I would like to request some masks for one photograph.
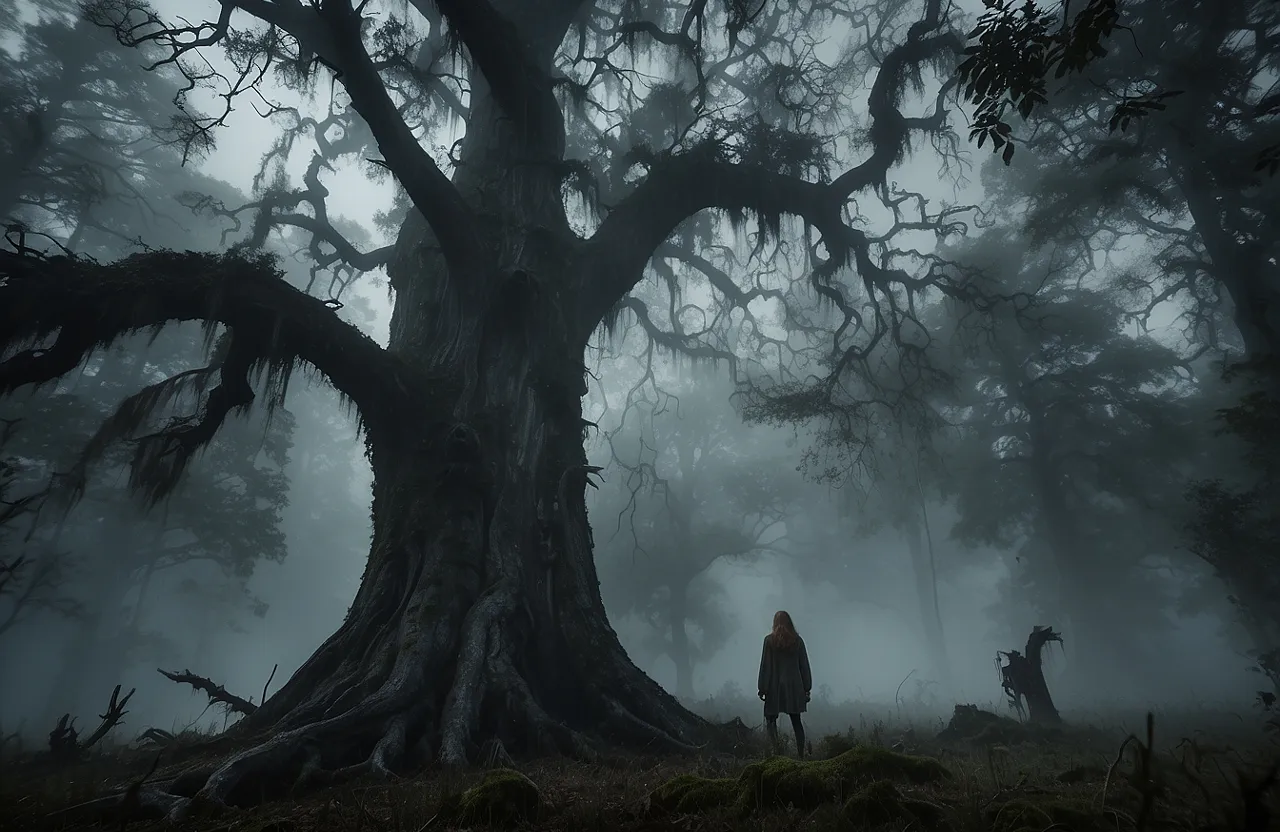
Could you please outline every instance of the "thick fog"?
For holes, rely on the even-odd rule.
[[[1073,576],[1046,554],[1034,482],[1019,472],[1008,390],[998,385],[1008,355],[961,334],[960,313],[940,295],[922,301],[936,361],[956,369],[957,388],[932,394],[941,420],[926,431],[905,405],[867,418],[819,414],[788,420],[756,394],[817,373],[837,312],[818,303],[800,329],[791,306],[803,292],[804,246],[766,261],[749,234],[714,216],[727,244],[706,256],[741,286],[761,289],[746,310],[724,312],[706,279],[671,290],[691,267],[661,263],[634,293],[659,325],[683,334],[663,342],[625,309],[595,335],[585,357],[584,444],[596,476],[587,496],[597,568],[610,621],[634,663],[700,713],[758,720],[755,688],[762,641],[777,610],[789,610],[807,644],[815,682],[813,711],[944,714],[960,701],[1006,711],[996,653],[1022,649],[1034,625],[1053,625],[1064,637],[1045,651],[1048,685],[1063,712],[1207,707],[1246,711],[1263,682],[1250,652],[1259,649],[1214,568],[1193,551],[1185,527],[1192,508],[1184,494],[1194,481],[1238,474],[1239,448],[1214,434],[1212,414],[1221,393],[1208,357],[1185,339],[1185,296],[1150,309],[1144,328],[1058,286],[1055,315],[1071,324],[1044,337],[1017,328],[1018,349],[1087,374],[1100,354],[1127,365],[1096,383],[1155,410],[1170,389],[1191,409],[1189,434],[1157,435],[1125,422],[1117,403],[1057,428],[1061,460],[1077,453],[1110,457],[1101,470],[1064,468],[1063,481],[1083,479]],[[2,560],[23,565],[0,597],[0,735],[16,730],[37,745],[64,712],[92,723],[116,685],[136,689],[123,732],[220,728],[230,717],[203,695],[156,672],[188,670],[256,703],[281,686],[340,624],[360,584],[370,546],[372,475],[357,413],[321,379],[298,370],[274,408],[256,406],[234,417],[172,495],[151,506],[129,489],[129,442],[95,443],[98,426],[141,386],[201,364],[215,336],[188,322],[100,349],[72,375],[0,400],[0,416],[15,427],[1,454],[12,467],[8,500],[61,476],[40,510],[18,518],[0,542]],[[217,146],[183,166],[177,150],[158,141],[134,155],[127,140],[95,149],[98,164],[132,171],[128,189],[106,185],[92,222],[69,215],[62,198],[39,199],[39,175],[57,184],[57,161],[22,182],[22,199],[0,208],[70,248],[106,262],[146,247],[219,251],[253,233],[253,214],[199,210],[198,193],[227,208],[261,197],[271,178],[301,188],[314,148],[301,139],[264,168],[286,116],[266,120],[242,100],[217,134]],[[1001,208],[1065,174],[1024,148],[1008,168],[982,150],[968,151],[968,174],[939,178],[939,150],[925,142],[893,171],[894,188],[941,205],[986,206],[965,215],[968,235],[893,228],[905,218],[874,197],[858,207],[868,234],[894,234],[892,248],[980,264],[1018,291],[1068,269]],[[138,132],[171,95],[173,80],[140,72],[135,59],[100,30],[27,3],[0,2],[5,88],[47,83],[75,53],[137,88],[115,104]],[[306,234],[294,227],[265,236],[292,284],[341,302],[338,314],[384,345],[395,300],[383,269],[314,270]],[[393,243],[405,206],[392,179],[348,158],[322,172],[332,222],[365,252]],[[1074,286],[1098,289],[1150,264],[1161,242],[1128,229]],[[327,90],[308,99],[268,78],[263,99],[323,116]],[[1124,353],[1138,343],[1174,352],[1177,371],[1144,373],[1163,358]],[[930,76],[910,98],[922,110],[936,96],[940,79]],[[103,102],[90,90],[75,105],[82,116]],[[686,350],[698,331],[715,350]],[[157,7],[198,16],[177,0]],[[446,150],[460,131],[434,137]]]

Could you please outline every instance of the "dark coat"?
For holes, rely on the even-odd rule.
[[[766,716],[775,716],[781,713],[796,714],[806,712],[808,695],[812,688],[811,670],[804,642],[801,638],[793,648],[785,650],[771,647],[770,638],[765,637],[759,672],[758,691],[764,694],[764,712]]]

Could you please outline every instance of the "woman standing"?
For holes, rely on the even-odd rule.
[[[780,713],[789,714],[795,735],[798,755],[803,758],[806,748],[804,730],[800,714],[806,711],[812,687],[811,670],[804,642],[798,634],[791,617],[786,611],[779,611],[774,614],[772,631],[764,640],[758,680],[758,696],[764,703],[764,714],[770,743],[776,748],[778,743],[777,720]]]

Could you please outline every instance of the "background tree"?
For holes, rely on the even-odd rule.
[[[1126,333],[1124,311],[1107,287],[1090,287],[1091,251],[1067,246],[1028,252],[1002,232],[991,231],[954,256],[1004,284],[1006,292],[1035,292],[1035,303],[1022,312],[994,316],[992,328],[980,337],[968,337],[958,398],[949,412],[963,417],[964,444],[955,447],[947,465],[957,482],[954,492],[959,519],[952,533],[967,541],[999,545],[1011,553],[1011,602],[1024,595],[1036,620],[1059,622],[1072,637],[1087,668],[1118,673],[1140,662],[1143,639],[1164,623],[1168,587],[1156,582],[1153,564],[1168,564],[1178,547],[1177,516],[1188,458],[1180,459],[1173,449],[1191,447],[1186,374],[1178,354],[1149,338]],[[1023,631],[1029,623],[1023,618],[1013,628]]]
[[[1206,561],[1228,588],[1231,600],[1252,643],[1256,669],[1266,675],[1274,693],[1280,694],[1280,609],[1277,605],[1280,543],[1280,516],[1276,509],[1277,486],[1276,407],[1265,382],[1236,375],[1219,400],[1228,402],[1216,414],[1228,442],[1211,445],[1209,453],[1223,454],[1234,463],[1232,451],[1244,457],[1244,465],[1199,465],[1197,470],[1209,475],[1190,483],[1189,497],[1195,510],[1188,524],[1191,550]],[[1241,386],[1254,388],[1241,396]]]
[[[127,482],[128,448],[103,445],[99,427],[117,408],[124,417],[156,406],[155,396],[129,398],[139,387],[174,375],[178,380],[162,393],[198,397],[202,376],[188,371],[201,363],[207,336],[190,326],[125,340],[81,365],[79,379],[46,387],[0,408],[28,421],[14,448],[40,476],[72,473],[70,486],[84,497],[73,513],[47,512],[26,541],[40,585],[83,615],[66,642],[45,717],[93,706],[100,693],[136,662],[175,661],[183,625],[169,626],[164,637],[146,627],[149,609],[173,587],[186,587],[184,614],[206,605],[210,615],[236,607],[261,614],[265,607],[247,595],[247,582],[258,559],[282,559],[285,546],[277,525],[287,486],[282,474],[293,416],[284,411],[238,423],[213,441],[192,476],[159,513],[140,513],[121,484]],[[53,4],[26,15],[4,16],[13,47],[0,64],[0,88],[17,91],[5,101],[30,116],[5,122],[6,129],[35,123],[42,142],[4,184],[12,189],[12,214],[24,227],[55,238],[60,246],[103,258],[114,258],[144,238],[150,245],[189,249],[215,249],[223,240],[217,229],[202,226],[182,208],[184,194],[195,189],[234,201],[234,189],[183,166],[182,146],[173,146],[174,72],[145,72],[139,52],[120,45],[110,32],[75,15],[79,6]],[[37,595],[17,594],[7,620],[12,627]],[[186,615],[192,638],[210,632]],[[73,190],[92,183],[89,193]],[[100,454],[96,467],[84,465]]]
[[[1280,350],[1280,274],[1276,268],[1279,182],[1253,161],[1280,145],[1280,97],[1275,82],[1280,15],[1271,0],[1216,4],[1185,0],[1170,3],[1136,0],[1122,4],[1124,36],[1109,38],[1099,59],[1080,37],[1069,38],[1079,52],[1073,70],[1062,75],[1048,99],[1029,112],[1024,142],[1032,157],[1024,160],[1034,181],[1026,226],[1043,240],[1066,228],[1109,249],[1130,234],[1149,239],[1153,250],[1144,262],[1131,265],[1125,287],[1141,297],[1132,311],[1144,322],[1164,303],[1179,301],[1189,334],[1197,346],[1231,348],[1239,337],[1250,359],[1263,360]],[[1081,15],[1096,7],[1115,24],[1116,2],[1093,0]],[[1024,57],[1051,63],[1055,51],[1024,46]],[[1221,327],[1221,312],[1230,314],[1234,328]],[[994,14],[1010,13],[1003,2]]]
[[[723,559],[745,559],[785,546],[788,516],[800,484],[787,476],[786,458],[768,452],[762,432],[744,430],[730,403],[732,388],[696,371],[682,383],[664,384],[652,398],[631,397],[619,420],[606,437],[611,455],[611,466],[621,477],[623,503],[615,519],[604,516],[601,526],[617,526],[624,542],[596,559],[602,564],[602,589],[607,608],[639,615],[657,634],[660,653],[670,657],[676,668],[676,696],[686,700],[694,699],[693,669],[723,647],[731,626],[707,570]],[[695,640],[688,631],[692,623],[699,631]]]
[[[81,250],[86,235],[126,240],[137,233],[137,214],[158,222],[174,222],[155,201],[154,175],[173,158],[166,149],[172,142],[183,142],[184,114],[173,104],[180,87],[169,67],[148,73],[143,65],[149,55],[121,46],[109,31],[80,16],[80,4],[66,0],[43,3],[28,16],[11,0],[0,11],[0,33],[11,47],[0,50],[0,165],[7,173],[0,185],[0,220],[66,238],[72,249]],[[202,151],[203,144],[189,144],[191,151]]]
[[[54,558],[65,552],[76,565],[74,578],[61,584],[58,591],[78,597],[85,613],[64,650],[61,672],[54,679],[49,713],[83,709],[101,697],[102,685],[115,684],[123,670],[139,662],[180,661],[173,639],[145,629],[147,604],[167,596],[167,586],[186,586],[185,613],[193,633],[202,631],[190,618],[207,592],[219,593],[222,580],[234,581],[243,589],[258,560],[281,560],[286,552],[278,523],[288,487],[282,472],[291,440],[292,416],[279,410],[269,420],[237,421],[213,440],[184,483],[155,513],[142,511],[121,484],[127,482],[128,448],[116,445],[91,469],[81,469],[80,449],[97,445],[99,427],[117,407],[126,413],[131,403],[119,397],[142,381],[187,372],[201,348],[183,331],[162,333],[151,349],[93,360],[76,386],[6,403],[34,427],[16,436],[12,449],[47,472],[69,473],[82,496],[73,512],[49,511],[31,534],[30,548]]]
[[[874,481],[848,482],[842,509],[855,517],[861,534],[869,536],[884,528],[896,531],[906,549],[918,612],[916,617],[931,661],[928,680],[950,686],[951,669],[939,596],[940,548],[934,534],[940,532],[936,518],[930,519],[942,497],[939,492],[940,464],[933,441],[914,432],[889,428],[876,442]]]
[[[36,553],[30,544],[33,531],[38,521],[38,513],[48,495],[48,482],[40,477],[38,468],[19,456],[11,455],[11,441],[21,426],[18,419],[7,419],[0,423],[0,612],[0,638],[34,612],[49,611],[65,616],[77,616],[83,612],[76,599],[65,594],[65,561],[63,553],[47,551]]]
[[[1132,31],[1108,43],[1109,52],[1066,83],[1032,122],[1027,144],[1036,153],[1034,199],[1027,226],[1040,236],[1063,227],[1107,250],[1135,236],[1148,242],[1146,258],[1130,265],[1121,286],[1134,296],[1127,304],[1142,325],[1173,307],[1184,324],[1188,352],[1195,356],[1218,350],[1225,366],[1247,363],[1249,383],[1226,385],[1242,398],[1234,402],[1220,398],[1221,386],[1206,397],[1207,408],[1224,408],[1227,429],[1254,449],[1244,469],[1224,464],[1209,450],[1197,469],[1211,475],[1192,486],[1191,544],[1229,589],[1264,669],[1274,681],[1275,617],[1262,595],[1273,566],[1270,524],[1250,503],[1268,480],[1266,450],[1246,425],[1276,405],[1276,355],[1280,353],[1280,273],[1277,269],[1275,216],[1280,215],[1280,184],[1273,175],[1280,157],[1280,100],[1275,77],[1280,11],[1273,2],[1159,4],[1139,1],[1123,5],[1123,23]],[[1203,361],[1196,368],[1206,378],[1217,369]],[[1071,185],[1056,172],[1074,167]],[[1119,103],[1109,122],[1104,110]],[[1100,193],[1102,198],[1081,199],[1085,193]],[[1146,100],[1159,106],[1132,108]]]

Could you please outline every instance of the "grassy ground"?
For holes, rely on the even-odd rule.
[[[696,758],[621,757],[589,764],[555,760],[518,761],[514,768],[463,772],[423,771],[393,783],[353,782],[248,809],[201,813],[181,827],[206,832],[306,832],[310,830],[412,832],[492,826],[544,830],[799,830],[858,829],[1026,832],[1147,829],[1267,831],[1280,828],[1274,794],[1249,795],[1280,757],[1280,747],[1255,716],[1206,712],[1157,714],[1150,749],[1143,715],[1095,719],[1090,727],[1080,714],[1061,732],[1030,731],[1010,721],[969,714],[946,742],[936,738],[945,721],[923,714],[865,714],[842,732],[823,734],[834,714],[811,717],[812,756],[806,763],[769,755],[758,733],[733,755],[707,755]],[[144,775],[156,753],[115,749],[60,768],[34,754],[0,762],[0,829],[35,830],[90,828],[94,821],[55,815],[58,810],[97,797]],[[134,831],[161,827],[157,820],[130,823]]]

